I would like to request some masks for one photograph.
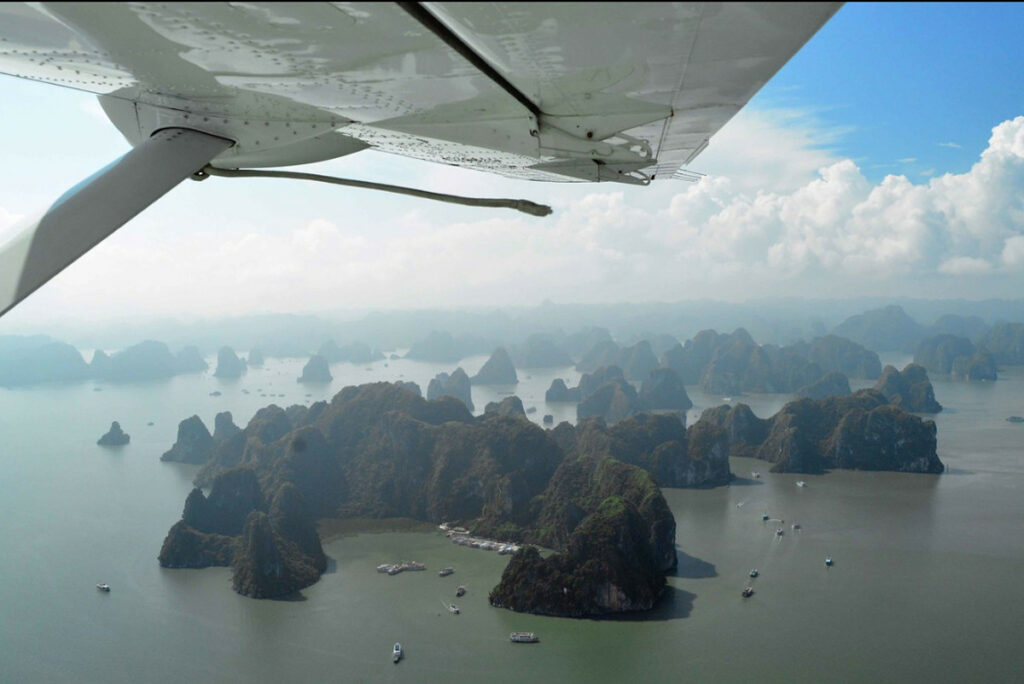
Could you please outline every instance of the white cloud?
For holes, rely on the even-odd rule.
[[[1000,256],[1003,264],[1009,269],[1015,269],[1020,270],[1024,269],[1024,236],[1018,235],[1007,238],[1005,242]]]
[[[938,145],[944,147],[956,149],[962,149],[962,145],[954,142],[939,142]]]
[[[917,161],[917,157],[905,157],[907,158],[903,158],[896,160],[899,162],[905,164],[912,163]]]
[[[985,259],[968,257],[953,257],[940,264],[938,268],[939,272],[951,275],[970,275],[987,273],[992,270],[992,264]]]
[[[793,109],[767,109],[745,108],[713,137],[708,147],[690,166],[694,170],[713,175],[729,175],[736,187],[750,192],[764,191],[773,192],[792,191],[814,178],[817,169],[836,161],[838,157],[828,148],[850,129],[834,127],[829,128],[816,119],[812,111]]]

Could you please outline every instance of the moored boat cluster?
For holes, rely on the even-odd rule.
[[[471,535],[470,531],[461,527],[451,527],[446,523],[442,523],[439,528],[452,543],[463,546],[485,550],[496,551],[500,554],[505,555],[514,553],[520,549],[519,545],[509,542],[504,542],[475,537]]]
[[[377,566],[377,572],[390,575],[395,575],[405,571],[422,571],[426,569],[424,564],[414,561],[400,561],[399,563],[389,564],[382,564]]]

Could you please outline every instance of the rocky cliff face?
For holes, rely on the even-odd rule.
[[[518,383],[515,367],[508,353],[503,347],[498,347],[477,374],[472,379],[473,383],[484,385],[509,385]]]
[[[16,386],[46,382],[82,381],[90,378],[111,381],[142,381],[168,378],[177,374],[204,370],[206,366],[195,347],[186,347],[175,357],[163,343],[154,341],[144,342],[109,356],[101,350],[94,351],[91,364],[86,364],[78,350],[70,345],[52,340],[44,336],[24,336],[0,335],[0,386]]]
[[[875,380],[880,376],[882,367],[877,353],[851,340],[835,335],[828,335],[816,339],[806,348],[805,356],[809,361],[816,364],[826,373],[835,372],[841,373],[849,377]]]
[[[693,406],[692,402],[687,393],[685,387],[676,372],[669,368],[657,368],[652,370],[642,384],[639,392],[634,411],[671,411],[684,412]]]
[[[132,346],[112,355],[105,362],[101,362],[97,368],[103,372],[102,379],[122,382],[151,380],[173,377],[177,372],[177,361],[163,342],[148,340]]]
[[[576,366],[577,370],[586,373],[613,366],[622,369],[623,374],[626,379],[640,381],[644,380],[652,370],[658,367],[658,358],[654,355],[650,342],[645,340],[625,348],[621,348],[611,340],[604,340],[599,342],[590,349]]]
[[[234,424],[231,412],[226,411],[216,414],[215,419],[215,428],[212,438],[214,442],[224,442],[234,437],[242,431],[238,426]]]
[[[984,350],[978,350],[970,357],[961,356],[955,359],[950,371],[952,377],[972,381],[996,381],[998,376],[996,360],[990,353]]]
[[[700,332],[691,339],[686,341],[684,345],[676,345],[665,352],[662,358],[662,364],[675,370],[684,383],[692,385],[700,383],[705,371],[711,360],[719,343],[720,336],[715,330],[705,330]]]
[[[563,379],[558,378],[553,380],[551,385],[545,394],[545,402],[578,402],[580,398],[579,388],[569,388]]]
[[[526,547],[515,554],[504,571],[500,583],[489,594],[490,604],[521,612],[570,617],[585,617],[650,609],[665,588],[666,580],[651,553],[651,546],[644,543],[646,522],[633,505],[619,496],[605,498],[577,527],[565,552],[543,559],[534,547]]]
[[[936,427],[934,422],[917,419],[893,406],[880,406],[870,410],[855,409],[844,414],[836,427],[823,445],[824,460],[840,468],[874,470],[896,470],[904,472],[931,473],[941,473],[945,469],[936,455]]]
[[[851,394],[851,390],[847,376],[842,373],[833,371],[820,378],[816,381],[810,384],[800,388],[796,392],[796,396],[812,399],[822,399],[828,396],[837,395],[846,395]]]
[[[994,326],[981,338],[979,345],[991,353],[997,363],[1001,365],[1024,365],[1024,323],[1002,323]]]
[[[929,373],[948,374],[955,378],[970,380],[980,380],[993,381],[997,379],[997,367],[995,358],[988,350],[974,345],[968,338],[947,334],[943,334],[924,339],[915,352],[914,363],[924,367]]]
[[[945,469],[936,453],[936,432],[934,423],[909,414],[888,403],[884,395],[874,390],[863,390],[848,396],[831,396],[821,400],[800,399],[787,403],[772,419],[758,419],[745,404],[706,410],[700,419],[688,432],[690,451],[721,449],[719,440],[723,435],[731,455],[759,458],[773,463],[772,472],[793,472],[816,473],[832,468],[938,473]],[[702,424],[706,436],[702,443],[693,438]],[[721,435],[715,436],[714,430],[721,430]]]
[[[182,374],[202,372],[208,370],[208,365],[197,347],[193,346],[186,346],[180,350],[175,356],[175,372]]]
[[[252,511],[248,517],[231,561],[232,575],[232,586],[237,593],[254,598],[275,598],[289,596],[317,581],[327,564],[320,550],[320,568],[317,560],[304,554],[296,542],[282,535],[280,518],[258,511]]]
[[[918,346],[914,355],[914,363],[923,367],[930,372],[938,374],[949,374],[955,361],[960,357],[972,357],[976,351],[975,345],[968,338],[945,334],[926,338]]]
[[[812,384],[830,372],[839,372],[851,377],[878,379],[881,369],[877,354],[850,340],[833,335],[816,338],[812,343],[800,342],[789,346],[758,345],[746,330],[740,328],[730,334],[719,334],[712,330],[702,331],[684,346],[676,345],[666,351],[662,358],[662,365],[675,371],[683,382],[689,384],[699,383],[704,391],[712,394],[735,395],[747,392],[767,393],[790,392]]]
[[[567,352],[556,344],[554,340],[547,336],[541,335],[532,335],[525,340],[523,344],[514,350],[512,355],[516,365],[525,368],[540,368],[563,367],[572,366],[572,361]]]
[[[249,469],[235,469],[223,473],[215,479],[208,499],[199,488],[194,488],[186,500],[181,520],[172,527],[164,541],[159,557],[160,566],[174,568],[189,568],[228,565],[234,552],[234,544],[250,512],[263,508],[264,500],[255,474]]]
[[[516,417],[526,418],[526,413],[521,400],[516,396],[513,395],[505,398],[499,402],[489,402],[485,407],[485,417],[493,416]]]
[[[270,598],[286,596],[314,583],[326,568],[326,560],[311,516],[297,488],[289,482],[278,488],[268,511],[257,477],[252,469],[240,468],[224,472],[216,478],[209,499],[196,487],[187,499],[182,519],[171,528],[158,555],[161,566],[171,568],[194,568],[231,565],[233,572],[233,586],[238,593],[257,598]]]
[[[758,418],[746,404],[738,403],[733,406],[725,405],[705,410],[698,421],[688,431],[692,451],[697,454],[714,453],[721,449],[723,444],[728,455],[738,457],[756,457],[756,449],[767,437],[771,427],[771,421]],[[721,432],[709,429],[712,427],[720,428]]]
[[[668,412],[683,413],[693,405],[678,375],[670,368],[655,368],[649,372],[638,393],[618,366],[598,367],[591,373],[584,373],[577,387],[569,389],[561,378],[554,380],[545,395],[546,401],[578,401],[577,416],[580,420],[599,416],[608,422],[613,423],[640,412]]]
[[[842,322],[834,331],[835,335],[847,338],[877,352],[891,351],[912,352],[927,333],[926,329],[911,318],[900,306],[892,305],[869,311],[851,317]]]
[[[214,440],[203,422],[196,414],[189,418],[180,422],[178,428],[177,439],[172,448],[161,456],[161,461],[167,461],[201,465],[210,459],[213,452]],[[227,415],[230,422],[230,414]]]
[[[942,406],[936,401],[933,388],[928,378],[926,370],[921,366],[913,363],[907,365],[902,372],[891,366],[886,366],[881,377],[874,387],[875,390],[882,393],[890,403],[907,411],[927,413],[936,413],[942,411]]]
[[[452,396],[462,401],[470,412],[474,411],[474,407],[471,397],[471,383],[469,377],[460,366],[451,375],[441,372],[429,383],[427,391],[427,400],[433,400],[443,396]]]
[[[300,383],[323,384],[330,383],[333,377],[330,372],[328,362],[323,356],[317,355],[312,355],[304,367],[301,376],[296,380]]]
[[[224,346],[218,352],[217,364],[214,376],[219,378],[230,379],[239,378],[246,370],[246,365],[229,346]]]
[[[593,417],[599,417],[611,423],[622,420],[631,415],[637,396],[636,390],[625,379],[617,378],[605,383],[584,398],[577,406],[577,419],[581,421]]]
[[[567,449],[577,449],[588,452],[603,452],[622,462],[642,468],[662,487],[704,488],[725,485],[732,479],[728,459],[728,445],[718,450],[698,449],[691,452],[688,446],[690,435],[678,415],[640,413],[609,427],[600,419],[586,421],[574,429],[570,426],[560,427],[561,433],[556,439]]]

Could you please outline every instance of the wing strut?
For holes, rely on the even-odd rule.
[[[114,162],[65,193],[39,218],[24,222],[15,236],[0,247],[0,315],[6,312],[178,184],[204,167],[208,162],[233,144],[230,140],[187,129],[171,128],[161,130]]]

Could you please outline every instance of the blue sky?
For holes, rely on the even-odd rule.
[[[1024,4],[847,4],[717,136],[691,167],[709,174],[701,183],[657,182],[649,188],[584,184],[534,184],[368,152],[312,166],[320,172],[481,196],[525,197],[554,205],[556,214],[541,221],[500,211],[459,208],[378,193],[288,182],[214,179],[183,184],[76,263],[0,321],[0,331],[56,319],[179,314],[216,315],[258,311],[324,311],[571,302],[591,302],[801,296],[907,295],[921,297],[1018,297],[1024,289],[1024,120],[1024,62],[1019,29],[1024,26]],[[129,149],[90,95],[0,76],[0,238],[18,219],[40,211],[68,188]]]
[[[844,132],[831,146],[838,155],[855,159],[869,179],[877,181],[889,173],[921,174],[931,169],[936,174],[967,171],[984,147],[993,125],[1024,113],[1024,5],[1013,3],[853,3],[845,5],[751,102],[754,107],[799,107],[815,113],[821,124]]]

